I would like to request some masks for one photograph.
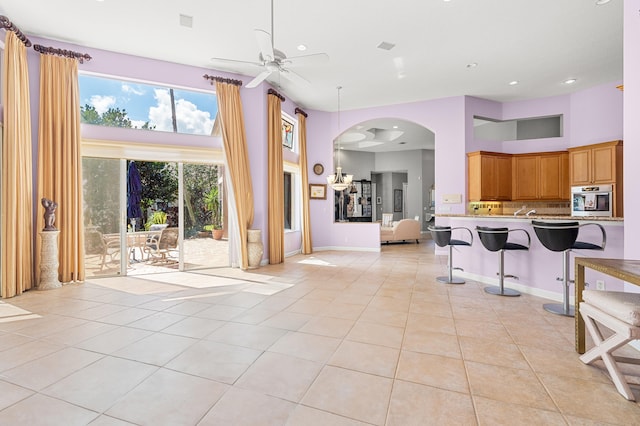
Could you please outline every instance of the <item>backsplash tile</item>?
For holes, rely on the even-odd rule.
[[[518,210],[523,209],[521,214],[525,214],[531,210],[536,210],[536,215],[571,215],[570,201],[555,201],[551,202],[543,201],[530,201],[524,202],[511,201],[507,202],[470,202],[468,205],[468,214],[487,215],[511,215]]]

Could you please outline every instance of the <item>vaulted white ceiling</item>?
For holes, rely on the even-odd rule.
[[[320,1],[274,0],[273,33],[275,47],[290,57],[324,52],[330,59],[320,64],[292,68],[311,84],[294,84],[275,73],[268,80],[284,94],[305,109],[337,111],[337,86],[341,86],[341,110],[353,109],[464,95],[505,102],[565,94],[601,84],[622,80],[622,22],[623,0],[384,0],[326,0]],[[271,32],[271,0],[134,0],[4,0],[0,6],[0,14],[6,15],[26,34],[129,54],[254,76],[262,72],[261,68],[210,61],[214,57],[257,62],[259,50],[253,30],[260,29]],[[363,123],[344,132],[343,149],[381,152],[391,150],[434,149],[434,133],[413,123],[389,119]],[[390,50],[378,48],[381,44],[394,45]],[[303,52],[296,49],[301,43],[308,48]],[[572,84],[564,84],[569,77],[577,80]]]
[[[271,80],[285,95],[305,108],[336,111],[336,86],[342,85],[342,110],[462,95],[470,95],[498,101],[510,101],[564,94],[600,84],[622,80],[622,0],[613,0],[598,6],[595,0],[325,0],[320,1],[274,0],[274,46],[289,56],[326,52],[330,58],[325,64],[295,68],[311,85],[294,85],[276,76]],[[0,6],[0,14],[7,15],[25,34],[70,42],[75,44],[203,67],[224,69],[210,60],[213,56],[255,62],[259,54],[253,29],[271,30],[270,0],[134,0],[4,0]],[[227,70],[255,76],[262,70],[256,67],[223,67]],[[180,15],[192,20],[192,28],[182,26]],[[390,51],[376,47],[382,42],[396,45]],[[569,78],[578,79],[572,86],[562,83]],[[296,49],[301,43],[308,47],[304,53]]]

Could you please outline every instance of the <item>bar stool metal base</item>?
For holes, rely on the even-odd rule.
[[[543,304],[543,308],[547,311],[554,314],[561,315],[569,317],[574,317],[575,315],[575,310],[573,306],[568,307],[568,310],[566,310],[564,305],[562,304]]]
[[[436,281],[440,283],[449,284],[465,284],[465,280],[455,277],[442,276],[436,278]]]
[[[484,291],[489,294],[503,296],[512,297],[516,297],[522,295],[519,291],[507,288],[503,288],[496,286],[489,286],[484,288]]]

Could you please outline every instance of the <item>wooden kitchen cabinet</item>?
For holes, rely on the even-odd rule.
[[[513,191],[512,200],[568,200],[570,196],[568,153],[564,151],[560,152],[550,152],[530,154],[519,154],[513,155],[513,180],[512,185]]]
[[[617,182],[622,182],[622,140],[571,148],[569,150],[570,186],[576,186],[599,184],[614,184]]]
[[[468,161],[468,193],[469,201],[503,201],[510,200],[512,191],[511,185],[512,181],[512,160],[510,154],[497,153],[482,151],[467,153]]]

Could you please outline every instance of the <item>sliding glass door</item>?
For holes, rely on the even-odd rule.
[[[226,232],[226,193],[221,166],[213,164],[199,164],[178,162],[148,161],[83,157],[85,233],[85,263],[88,277],[147,274],[183,270],[229,266],[229,253]]]
[[[183,245],[184,249],[184,270],[229,266],[229,258],[228,241],[226,233],[225,196],[225,191],[222,166],[211,164],[199,164],[187,163],[183,165],[182,180],[184,231]]]
[[[122,162],[118,159],[83,157],[82,164],[85,232],[85,265],[87,277],[120,275],[122,272],[121,264],[122,260],[121,228],[123,224],[120,219]]]

